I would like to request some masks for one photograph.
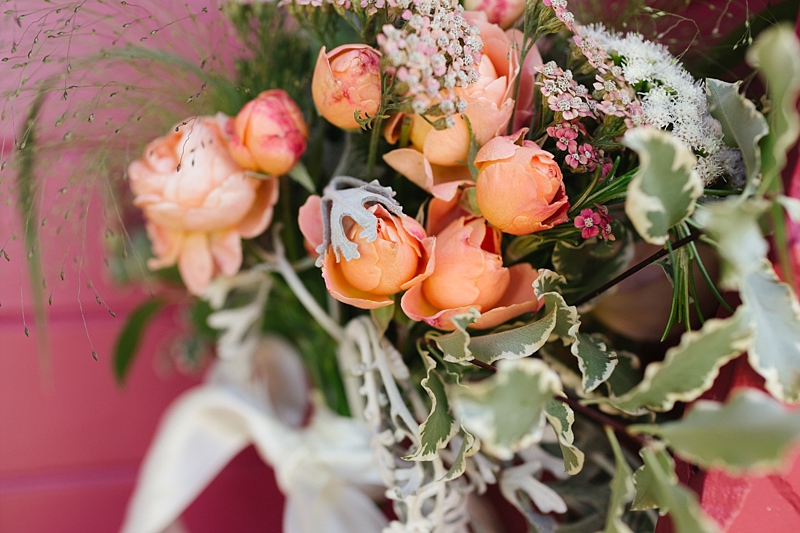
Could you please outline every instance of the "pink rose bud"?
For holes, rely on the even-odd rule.
[[[463,5],[466,11],[481,11],[486,13],[488,21],[491,23],[497,24],[503,28],[509,28],[518,20],[525,10],[525,0],[464,0]]]
[[[503,266],[500,247],[501,235],[499,231],[488,226],[483,218],[471,218],[461,217],[451,223],[435,236],[436,242],[431,261],[432,272],[410,288],[404,295],[401,303],[403,311],[413,320],[420,320],[440,329],[454,330],[452,318],[469,312],[471,307],[477,309],[482,315],[471,327],[482,329],[494,327],[521,314],[537,310],[540,305],[531,286],[539,274],[526,262],[509,268]]]
[[[262,93],[245,105],[235,118],[228,123],[226,130],[230,138],[229,148],[233,157],[242,167],[272,175],[283,175],[293,168],[304,152],[309,132],[299,107],[284,90],[269,90]]]
[[[550,228],[566,221],[569,205],[563,182],[562,173],[552,154],[543,150],[534,142],[522,139],[527,130],[523,129],[513,135],[494,138],[478,151],[474,162],[479,171],[476,184],[476,200],[483,216],[493,225],[505,233],[516,235],[524,235]]]
[[[359,258],[348,260],[342,258],[338,263],[334,253],[330,250],[324,255],[322,273],[329,291],[337,300],[364,309],[371,309],[390,305],[393,301],[388,297],[407,289],[425,273],[433,240],[427,237],[423,228],[416,220],[407,216],[394,216],[377,203],[368,209],[378,218],[377,226],[378,237],[370,243],[360,235],[364,228],[345,218],[345,229],[347,238],[358,245]],[[321,218],[315,211],[320,205],[319,197],[312,196],[301,209],[299,215],[300,227],[308,243],[322,242]]]
[[[183,280],[191,294],[201,295],[215,276],[237,274],[242,262],[241,238],[254,238],[269,226],[278,194],[277,179],[259,180],[246,176],[244,169],[235,162],[227,149],[223,128],[229,117],[220,114],[216,117],[198,117],[185,121],[167,135],[154,140],[146,147],[143,157],[131,163],[128,170],[131,189],[135,195],[134,204],[143,210],[154,256],[147,264],[152,270],[177,265]]]
[[[382,93],[380,69],[380,52],[366,45],[360,44],[349,44],[340,46],[326,54],[325,46],[320,50],[314,72],[311,86],[313,99],[319,113],[327,120],[336,126],[345,129],[354,129],[360,127],[354,115],[358,111],[360,119],[375,115],[379,110]]]

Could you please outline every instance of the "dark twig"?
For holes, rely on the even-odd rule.
[[[634,266],[590,293],[581,297],[575,301],[568,304],[576,307],[584,304],[603,293],[642,269],[670,253],[668,248],[664,248]],[[671,248],[673,251],[686,245],[698,239],[703,233],[696,232],[674,242]]]

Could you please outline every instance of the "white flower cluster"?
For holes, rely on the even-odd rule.
[[[377,39],[386,62],[385,70],[408,87],[407,94],[412,99],[411,104],[415,113],[423,114],[433,105],[438,105],[438,112],[446,116],[464,111],[464,103],[456,98],[453,89],[478,81],[478,65],[482,55],[483,45],[478,28],[471,25],[462,15],[464,10],[457,0],[390,0],[389,4],[403,10],[400,17],[407,22],[400,28],[387,24]]]
[[[724,146],[720,124],[709,113],[703,83],[695,80],[665,46],[644,39],[642,35],[635,33],[622,34],[609,31],[604,26],[595,24],[581,27],[577,30],[581,37],[597,43],[610,55],[621,57],[620,67],[622,78],[636,89],[643,113],[637,120],[641,125],[649,125],[670,131],[694,150],[698,158],[696,169],[706,185],[713,183],[722,175],[736,169],[730,162],[735,159],[734,151]]]

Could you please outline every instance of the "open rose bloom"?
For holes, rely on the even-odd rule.
[[[480,218],[461,216],[448,224],[435,235],[436,242],[428,274],[406,292],[402,299],[402,309],[411,318],[445,330],[456,329],[451,318],[468,313],[472,307],[481,313],[480,318],[469,327],[477,329],[492,328],[522,314],[538,310],[541,305],[533,290],[533,283],[538,277],[538,272],[526,263],[505,267],[500,253],[501,235],[499,231],[487,225],[486,221]],[[433,221],[434,226],[439,227],[438,221]]]
[[[147,264],[152,270],[177,265],[182,278],[191,294],[201,294],[217,274],[233,275],[237,273],[242,263],[241,239],[254,237],[262,233],[270,223],[278,194],[278,185],[275,179],[260,180],[249,177],[229,153],[224,131],[228,116],[218,115],[214,117],[198,117],[179,124],[172,132],[149,143],[141,158],[132,162],[128,170],[131,188],[135,195],[134,204],[143,210],[154,256]]]

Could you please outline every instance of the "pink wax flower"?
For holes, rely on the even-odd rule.
[[[523,235],[551,228],[566,221],[569,204],[565,191],[561,170],[551,154],[532,141],[522,140],[527,130],[523,129],[513,135],[496,137],[487,143],[476,155],[475,164],[479,171],[476,186],[476,198],[482,214],[488,221],[503,232],[515,235]]]
[[[382,94],[380,68],[380,52],[366,45],[360,44],[346,44],[338,47],[328,53],[324,47],[320,50],[314,72],[311,86],[313,99],[319,113],[327,120],[336,126],[345,129],[360,128],[354,114],[358,111],[361,118],[375,115],[379,110]]]
[[[507,127],[515,105],[513,94],[515,81],[519,73],[519,49],[521,41],[520,32],[504,32],[498,25],[487,22],[485,12],[468,12],[463,15],[474,25],[479,27],[484,49],[479,65],[479,79],[474,83],[462,88],[453,89],[457,97],[465,105],[463,113],[469,120],[470,127],[479,145],[483,145]],[[388,122],[384,132],[387,141],[394,144],[399,138],[403,119],[408,117],[410,121],[410,139],[411,147],[394,150],[383,156],[387,164],[430,193],[446,199],[455,192],[455,187],[448,187],[444,196],[437,186],[444,183],[462,182],[472,180],[465,163],[468,157],[469,141],[469,130],[466,121],[458,114],[453,116],[454,122],[452,127],[440,130],[435,129],[419,115],[396,114]],[[531,77],[535,70],[530,69]]]
[[[197,117],[181,123],[168,134],[147,144],[143,157],[132,162],[128,170],[131,188],[135,195],[134,204],[145,212],[147,230],[155,257],[147,261],[151,270],[177,265],[183,280],[191,294],[200,295],[217,274],[233,275],[238,272],[242,262],[241,238],[252,238],[262,233],[270,223],[278,193],[277,181],[273,179],[260,180],[246,176],[245,170],[233,160],[228,150],[224,130],[228,117],[220,114],[215,117]]]
[[[299,107],[284,90],[273,89],[263,92],[244,106],[234,119],[230,120],[226,127],[226,131],[230,138],[229,148],[234,159],[245,169],[257,171],[272,175],[282,175],[291,170],[305,151],[309,132]]]
[[[337,262],[335,254],[330,250],[324,253],[322,271],[328,290],[336,300],[364,309],[373,309],[392,304],[391,296],[407,289],[426,275],[434,240],[428,237],[420,224],[409,216],[394,216],[383,207],[377,204],[368,208],[378,219],[377,225],[378,235],[374,241],[368,242],[360,234],[364,228],[345,218],[345,230],[347,238],[357,244],[359,257],[348,261],[343,258]],[[320,200],[319,196],[311,196],[299,211],[299,225],[308,243],[321,243],[323,229],[319,212]]]
[[[614,241],[615,237],[612,232],[611,222],[613,221],[606,206],[595,204],[597,211],[595,211],[590,208],[582,209],[579,216],[575,217],[574,222],[574,227],[582,229],[581,234],[582,238],[587,239],[599,236],[604,240]]]
[[[541,306],[531,286],[539,274],[526,262],[507,268],[503,266],[500,250],[501,233],[488,225],[482,218],[459,217],[436,235],[436,245],[432,253],[430,273],[419,282],[410,287],[401,300],[402,309],[411,319],[424,322],[439,329],[453,330],[452,317],[469,312],[470,308],[476,308],[482,316],[470,326],[477,329],[491,328],[527,312],[535,311]]]

